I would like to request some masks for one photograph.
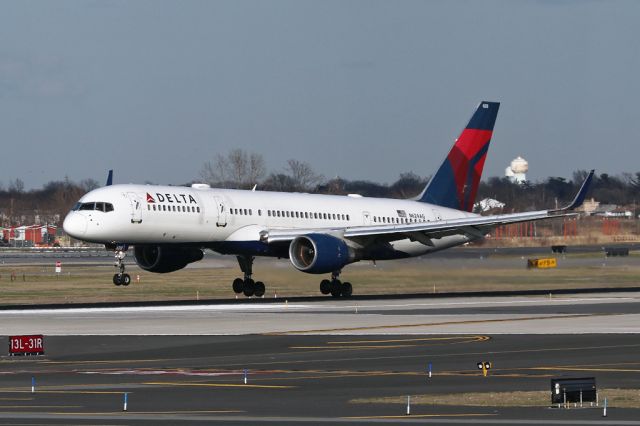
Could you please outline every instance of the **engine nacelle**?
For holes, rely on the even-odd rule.
[[[200,248],[148,245],[135,246],[134,254],[135,260],[139,267],[149,272],[162,273],[166,273],[176,271],[184,268],[188,264],[203,259],[203,252]]]
[[[346,265],[355,261],[355,256],[353,252],[343,240],[326,234],[310,234],[297,237],[291,242],[289,249],[289,254],[290,260],[294,267],[302,272],[318,274],[334,272],[339,270]]]

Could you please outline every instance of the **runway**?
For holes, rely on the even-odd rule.
[[[330,300],[311,303],[241,303],[225,305],[14,311],[0,311],[1,335],[45,333],[46,355],[40,358],[3,358],[0,362],[0,424],[170,424],[196,422],[223,424],[368,424],[373,423],[488,424],[640,424],[640,409],[610,407],[607,419],[602,417],[602,408],[559,409],[546,406],[510,407],[416,404],[406,416],[406,396],[525,391],[549,391],[550,378],[594,376],[600,389],[640,389],[639,295],[630,293],[552,297],[532,297],[376,300],[352,302]],[[475,364],[488,360],[494,365],[487,378],[483,377]],[[400,403],[370,402],[385,397],[396,397]],[[36,393],[31,393],[31,377],[36,378]],[[123,394],[127,393],[128,409],[123,411]],[[432,378],[427,377],[428,363],[432,364]],[[6,337],[0,339],[0,347],[7,344]]]
[[[3,360],[0,394],[0,415],[4,421],[32,423],[44,420],[68,424],[85,423],[115,424],[199,421],[229,423],[331,423],[338,424],[435,420],[440,423],[464,423],[513,424],[517,419],[526,424],[554,423],[569,420],[584,424],[588,421],[600,422],[601,409],[563,410],[540,407],[520,408],[415,406],[407,419],[404,404],[356,404],[353,399],[455,392],[483,392],[499,390],[546,390],[551,377],[568,374],[593,375],[601,388],[618,387],[639,388],[640,362],[636,356],[640,343],[635,335],[603,335],[596,339],[591,335],[517,336],[486,336],[469,334],[450,336],[368,336],[364,338],[332,336],[299,336],[53,337],[48,339],[47,359]],[[640,410],[611,409],[606,425],[617,419],[636,419]],[[476,368],[476,362],[489,359],[494,365],[489,377],[484,378]],[[30,393],[31,376],[36,378],[37,388],[35,394]],[[122,412],[124,392],[128,392],[128,411]],[[427,364],[433,365],[432,379],[427,378]],[[247,385],[243,380],[247,369]]]
[[[552,296],[451,298],[428,299],[360,300],[356,301],[327,299],[320,302],[290,302],[284,299],[277,303],[244,303],[239,299],[237,303],[184,306],[165,306],[102,308],[10,310],[0,311],[0,329],[3,335],[36,333],[50,335],[230,335],[275,333],[286,334],[405,334],[472,333],[476,334],[603,333],[640,333],[640,295],[636,293],[605,293],[601,294]]]

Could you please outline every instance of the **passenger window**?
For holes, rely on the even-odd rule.
[[[150,209],[151,211],[151,205],[148,204],[147,206],[149,211]]]
[[[346,218],[347,216],[347,221],[351,220],[350,219],[348,213],[347,215]]]
[[[156,206],[154,203],[153,207],[153,211],[156,211]]]
[[[252,215],[252,209],[249,209],[249,215]]]
[[[198,207],[196,208],[198,213],[200,213],[200,207]]]

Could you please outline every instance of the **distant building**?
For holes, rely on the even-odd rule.
[[[497,200],[490,198],[486,198],[474,204],[474,210],[478,210],[482,212],[486,212],[495,209],[500,209],[504,208],[505,204]]]
[[[587,214],[588,215],[592,215],[599,209],[600,203],[593,198],[589,199],[591,200],[585,200],[582,205],[575,210],[580,211],[581,211]]]
[[[505,176],[509,178],[512,182],[521,184],[526,181],[526,173],[528,170],[528,162],[522,157],[519,156],[512,160],[509,166],[505,170]]]

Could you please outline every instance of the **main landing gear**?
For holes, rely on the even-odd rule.
[[[326,279],[321,281],[320,286],[320,290],[322,294],[330,294],[334,297],[351,297],[353,290],[351,283],[347,282],[342,283],[338,278],[340,271],[334,271],[331,276],[331,280]]]
[[[130,275],[125,272],[124,257],[125,259],[127,247],[125,246],[116,246],[114,250],[115,254],[115,261],[114,266],[118,269],[118,273],[114,274],[113,279],[113,283],[117,286],[128,286],[131,281]]]
[[[236,278],[233,282],[233,291],[238,294],[243,293],[247,297],[255,296],[258,297],[262,297],[265,293],[265,287],[264,283],[260,281],[256,282],[251,278],[252,274],[252,268],[254,257],[252,256],[236,256],[241,270],[244,274],[244,279]]]

